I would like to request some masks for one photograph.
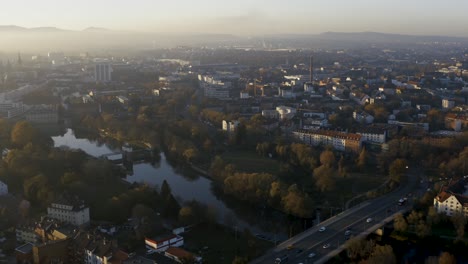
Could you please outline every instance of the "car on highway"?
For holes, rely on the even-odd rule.
[[[371,218],[367,218],[366,222],[369,223],[373,221],[373,219]]]
[[[307,256],[310,258],[312,258],[316,256],[316,254],[312,252]]]
[[[319,232],[324,232],[326,229],[323,225],[319,230]]]
[[[325,245],[324,243],[323,248],[326,249],[330,247],[330,244],[328,243],[326,244]]]

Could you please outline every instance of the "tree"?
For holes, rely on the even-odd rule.
[[[456,264],[457,262],[456,258],[451,254],[447,252],[443,252],[439,257],[439,264]]]
[[[33,142],[36,136],[36,131],[29,122],[24,121],[20,121],[15,124],[12,130],[11,135],[11,139],[12,143],[18,146],[24,146],[28,143]]]
[[[247,264],[248,262],[249,261],[245,258],[237,256],[236,255],[232,263],[233,264]]]
[[[396,257],[393,251],[393,248],[389,245],[379,246],[381,245],[376,245],[373,252],[372,253],[371,257],[368,259],[366,263],[371,264],[396,264],[397,262]]]
[[[187,162],[191,163],[194,159],[197,159],[198,155],[198,151],[194,148],[187,148],[183,153],[183,155]]]
[[[397,231],[402,232],[406,232],[408,228],[408,225],[403,215],[403,214],[400,213],[396,215],[394,219],[394,229]]]
[[[451,217],[451,220],[453,224],[457,234],[457,239],[463,239],[465,232],[465,228],[467,221],[465,217],[462,213],[457,213]]]
[[[311,212],[310,207],[310,199],[302,192],[298,188],[296,184],[289,186],[287,195],[283,197],[282,201],[284,209],[289,214],[304,218],[306,217],[310,217]]]
[[[336,162],[335,157],[333,152],[329,150],[324,150],[320,155],[320,163],[325,166],[330,168],[334,166],[335,162]]]
[[[161,186],[160,194],[163,199],[168,199],[172,194],[171,188],[170,187],[166,180],[164,180]]]
[[[389,175],[392,180],[396,182],[400,182],[401,178],[404,174],[406,170],[407,166],[407,164],[405,160],[403,159],[396,159],[390,164],[389,169]]]
[[[366,169],[368,156],[367,152],[365,148],[363,148],[360,153],[356,163],[357,163],[357,167],[358,167],[360,171],[364,171]]]
[[[335,178],[334,180],[335,171],[333,168],[323,165],[313,170],[313,177],[315,180],[315,184],[318,189],[323,192],[333,190],[335,187]]]

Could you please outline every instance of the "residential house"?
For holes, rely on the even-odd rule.
[[[452,216],[458,214],[468,217],[468,176],[464,176],[464,178],[448,186],[444,187],[440,193],[434,198],[434,207],[438,213],[444,214],[448,216]]]
[[[445,127],[448,129],[452,129],[456,131],[460,131],[468,127],[468,114],[464,113],[448,113],[445,117]]]
[[[357,122],[365,124],[370,124],[374,121],[374,117],[366,112],[362,111],[360,112],[354,111],[353,113],[353,117]]]

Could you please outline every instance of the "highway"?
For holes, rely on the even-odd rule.
[[[363,203],[347,210],[338,215],[324,221],[320,224],[309,229],[285,241],[269,251],[264,255],[250,262],[252,264],[268,263],[274,264],[276,258],[283,258],[280,264],[287,263],[324,263],[330,256],[332,251],[343,245],[346,241],[345,231],[351,230],[351,237],[359,235],[367,231],[383,220],[392,216],[400,211],[410,210],[412,206],[411,201],[414,196],[408,197],[408,194],[413,193],[418,196],[422,195],[423,191],[427,189],[427,181],[419,182],[418,175],[415,170],[407,172],[406,182],[402,184],[399,188],[385,195]],[[402,206],[398,206],[398,200],[406,196],[409,200]],[[325,227],[325,231],[319,232],[320,227]],[[316,256],[310,257],[311,252]],[[366,221],[371,217],[371,221]],[[329,246],[324,248],[327,243]]]

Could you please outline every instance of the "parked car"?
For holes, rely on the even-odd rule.
[[[350,230],[346,230],[345,232],[345,236],[347,236],[351,235],[351,231]]]
[[[313,253],[311,253],[307,256],[310,258],[312,258],[316,256],[316,254],[312,252]]]
[[[319,230],[319,232],[323,232],[327,229],[326,228],[322,226]]]
[[[324,243],[323,248],[326,249],[330,247],[330,244],[328,243],[326,244],[325,245]]]
[[[371,218],[367,218],[366,222],[369,223],[373,221],[373,219]]]

